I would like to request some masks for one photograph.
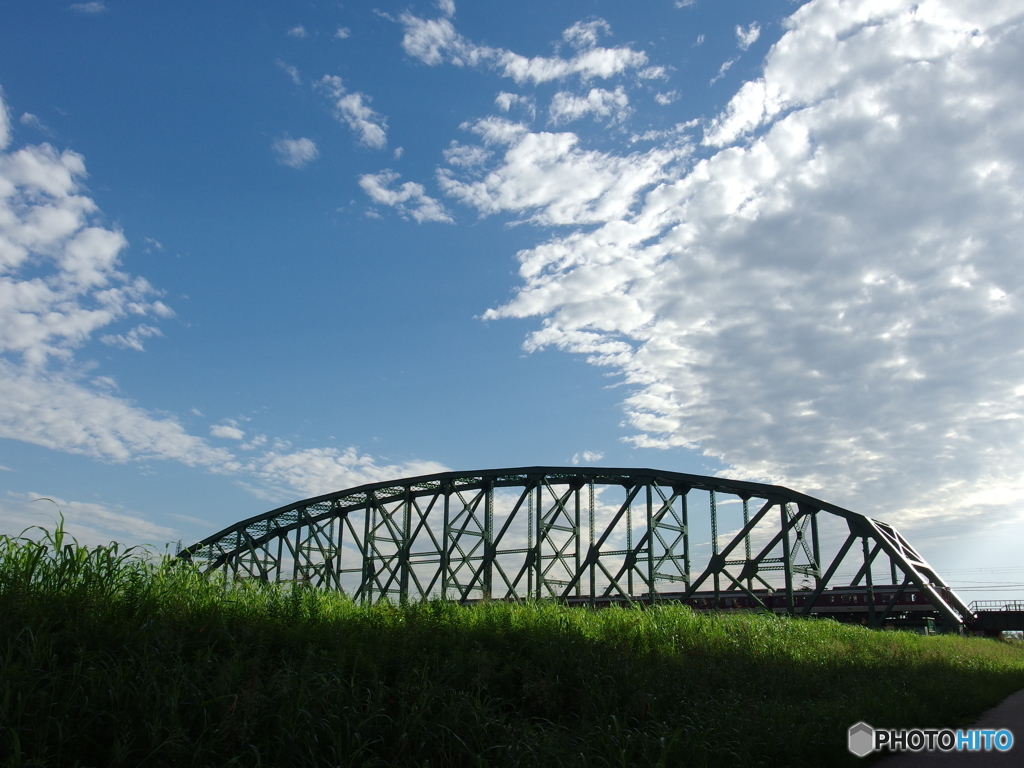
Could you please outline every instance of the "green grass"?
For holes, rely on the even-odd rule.
[[[447,603],[359,606],[340,595],[243,583],[225,588],[184,564],[117,547],[83,548],[58,531],[37,541],[0,536],[0,765],[9,766],[809,766],[863,764],[845,752],[845,729],[858,720],[885,727],[961,726],[1024,684],[1024,649],[992,640],[873,631],[832,622],[749,615],[701,615],[680,606],[592,611],[555,605],[494,603],[465,607]]]

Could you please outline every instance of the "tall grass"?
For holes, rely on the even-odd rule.
[[[859,763],[845,752],[845,730],[857,720],[892,727],[961,725],[1024,684],[1024,649],[991,640],[872,631],[827,621],[781,619],[773,616],[697,614],[682,606],[592,611],[544,603],[461,606],[449,603],[359,606],[339,594],[243,582],[225,585],[180,562],[117,547],[80,547],[60,530],[37,539],[0,536],[0,765],[11,766],[816,766]]]

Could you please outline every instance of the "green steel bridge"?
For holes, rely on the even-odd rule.
[[[308,583],[321,589],[342,590],[358,601],[441,599],[462,601],[544,599],[593,604],[677,600],[702,609],[748,608],[800,615],[823,615],[878,626],[929,618],[950,630],[974,625],[977,617],[895,528],[885,523],[780,486],[650,469],[526,467],[436,474],[369,484],[299,501],[237,523],[181,551],[178,556],[234,578]]]

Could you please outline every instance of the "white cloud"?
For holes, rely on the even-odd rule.
[[[523,108],[529,115],[531,120],[535,117],[536,111],[535,99],[533,97],[514,94],[502,91],[498,95],[495,99],[495,105],[504,112],[509,112],[514,105]]]
[[[456,11],[454,0],[438,0],[437,5],[442,14],[450,18],[454,16]]]
[[[71,4],[70,9],[74,12],[85,15],[96,15],[105,13],[109,10],[103,1],[95,1],[93,2]]]
[[[735,31],[737,39],[737,43],[741,50],[746,50],[760,37],[760,27],[758,23],[754,22],[747,27],[736,26]]]
[[[603,19],[597,19],[589,22],[577,22],[563,32],[563,39],[579,50],[588,50],[596,47],[601,36],[611,35],[611,26]]]
[[[710,155],[689,167],[670,170],[663,160],[647,176],[668,175],[633,209],[592,213],[593,229],[573,231],[520,254],[523,287],[513,301],[485,317],[544,317],[526,347],[555,346],[621,371],[634,391],[625,404],[640,445],[697,447],[731,467],[732,474],[773,480],[897,522],[926,514],[969,514],[1018,501],[1024,478],[1019,459],[1024,427],[1017,390],[1024,379],[1024,126],[1018,118],[1024,108],[1024,14],[1015,2],[846,2],[814,0],[798,9],[767,59],[762,79],[746,84],[704,134]],[[558,183],[557,165],[510,164],[484,191],[452,190],[479,207],[518,197],[527,176],[536,190]],[[587,166],[590,180],[625,157],[593,156]]]
[[[37,538],[40,532],[25,529],[42,527],[52,533],[63,514],[65,532],[86,546],[106,545],[113,541],[134,545],[148,544],[158,548],[177,539],[177,530],[149,522],[141,513],[94,502],[71,501],[45,494],[31,492],[22,494],[8,493],[7,498],[0,499],[0,533],[15,536],[24,532],[28,538]]]
[[[604,458],[604,454],[601,452],[583,451],[573,455],[571,462],[573,465],[586,464],[592,464],[599,461]]]
[[[320,86],[334,102],[336,117],[350,127],[356,135],[362,145],[376,149],[383,149],[386,145],[386,133],[387,127],[386,118],[373,110],[367,105],[371,98],[359,92],[347,93],[340,77],[325,75],[320,82]]]
[[[51,358],[69,359],[71,350],[88,340],[92,332],[128,316],[169,316],[173,314],[163,303],[152,298],[157,292],[142,278],[133,278],[118,270],[120,253],[128,243],[121,232],[94,225],[90,219],[96,208],[92,200],[82,194],[78,181],[86,174],[81,156],[69,151],[59,153],[47,143],[0,153],[0,354],[18,356],[25,365],[39,368]],[[5,106],[0,102],[3,125],[9,124]],[[137,331],[134,338],[145,337],[147,331]]]
[[[293,139],[286,137],[277,140],[273,143],[272,148],[276,154],[279,163],[296,169],[301,169],[317,158],[319,153],[315,143],[311,139],[305,138]]]
[[[411,216],[414,220],[420,223],[428,221],[452,223],[453,219],[440,202],[426,195],[423,185],[413,182],[406,182],[393,190],[390,185],[401,176],[396,172],[387,169],[379,173],[362,175],[359,181],[360,186],[375,203],[393,207],[403,215]]]
[[[279,59],[276,63],[278,67],[282,69],[290,78],[295,85],[301,85],[302,82],[299,71],[294,65],[289,64]]]
[[[723,77],[726,73],[738,59],[734,59],[728,60],[721,65],[717,74],[708,83],[712,85]]]
[[[45,133],[49,133],[49,128],[35,115],[27,112],[22,114],[19,121],[22,125],[36,129]]]
[[[683,148],[662,148],[620,157],[579,149],[579,138],[573,133],[530,132],[524,125],[497,118],[487,118],[467,127],[482,137],[486,146],[506,146],[501,162],[482,178],[459,176],[449,169],[439,169],[439,183],[445,193],[485,215],[506,211],[526,214],[537,223],[564,225],[602,221],[627,215],[642,190],[665,177],[665,165],[686,155]]]
[[[155,336],[159,337],[163,335],[161,331],[155,327],[144,324],[141,324],[130,330],[127,334],[108,334],[101,337],[100,341],[106,344],[119,347],[123,349],[132,349],[138,351],[144,351],[143,339]]]
[[[630,70],[640,70],[648,64],[648,58],[645,52],[624,48],[587,47],[592,39],[596,43],[597,33],[609,30],[606,22],[577,23],[564,32],[565,38],[576,45],[585,46],[570,59],[558,57],[526,57],[507,50],[476,45],[459,34],[449,18],[423,19],[405,12],[399,18],[404,27],[403,48],[407,54],[429,65],[437,65],[445,62],[458,66],[488,66],[519,83],[531,82],[535,84],[579,76],[584,82],[593,78],[608,78]]]
[[[413,461],[400,464],[379,465],[372,457],[360,453],[354,448],[340,450],[329,448],[316,448],[283,453],[268,452],[246,469],[274,486],[284,485],[291,489],[296,489],[308,497],[356,486],[362,484],[447,471],[444,465],[428,461]]]
[[[629,113],[629,100],[623,88],[619,86],[613,91],[593,87],[585,96],[579,96],[563,91],[557,92],[552,99],[549,111],[551,122],[555,124],[562,124],[576,120],[590,114],[597,118],[612,117],[616,120],[623,120]]]
[[[295,38],[302,39],[308,37],[307,31],[303,25],[296,25],[295,27],[288,29],[287,35]]]
[[[236,425],[232,420],[225,423],[210,426],[210,435],[217,438],[241,441],[245,439],[245,432]]]
[[[660,105],[664,106],[672,103],[677,100],[678,100],[680,93],[674,90],[666,93],[656,93],[654,97],[655,101]]]
[[[349,38],[351,35],[351,30],[346,27],[339,27],[335,33],[334,38],[341,40]]]
[[[493,153],[482,147],[473,145],[465,145],[453,140],[448,149],[444,150],[445,161],[456,167],[470,169],[482,167]]]

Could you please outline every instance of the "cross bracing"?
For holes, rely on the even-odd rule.
[[[711,609],[740,605],[795,614],[841,616],[842,601],[857,593],[864,621],[877,626],[908,610],[906,595],[918,596],[940,621],[951,626],[968,624],[974,615],[898,531],[884,523],[780,486],[649,469],[531,467],[436,474],[365,485],[294,503],[238,523],[182,551],[179,555],[231,577],[277,582],[298,582],[345,592],[361,602],[439,598],[466,602],[483,599],[555,599],[578,602],[678,600]]]

